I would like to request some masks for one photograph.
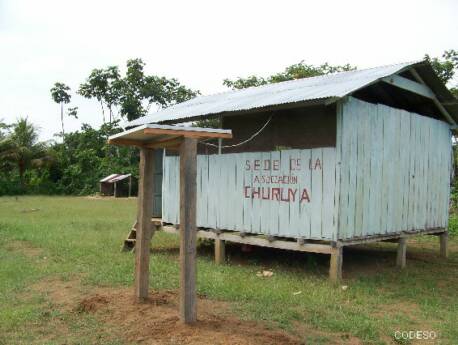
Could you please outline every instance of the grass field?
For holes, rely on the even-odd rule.
[[[380,244],[352,249],[344,252],[344,287],[331,285],[327,280],[328,256],[259,249],[243,254],[236,245],[227,247],[229,263],[220,267],[213,263],[211,242],[199,244],[198,273],[198,295],[216,303],[224,303],[230,313],[243,320],[257,320],[272,328],[280,328],[310,344],[402,344],[429,343],[396,340],[393,332],[415,330],[438,332],[434,344],[458,344],[458,240],[453,236],[450,241],[450,258],[446,261],[439,258],[438,239],[434,237],[424,237],[409,242],[407,268],[401,272],[395,268],[395,244]],[[88,313],[65,307],[57,297],[47,292],[47,287],[64,285],[70,290],[78,290],[78,297],[102,289],[121,289],[132,286],[134,257],[131,253],[120,253],[120,247],[135,217],[135,200],[122,200],[67,197],[0,197],[0,344],[123,344],[136,343],[123,337],[122,327],[118,328],[100,320],[97,313]],[[174,235],[159,233],[153,237],[151,288],[160,291],[175,290],[178,286],[178,241]],[[264,269],[270,269],[275,273],[269,278],[260,278],[255,274]]]

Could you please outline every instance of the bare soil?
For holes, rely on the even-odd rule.
[[[49,300],[61,310],[76,313],[90,313],[107,326],[116,330],[126,341],[142,344],[169,344],[238,345],[283,344],[287,345],[306,344],[300,339],[290,335],[284,331],[270,328],[262,323],[250,321],[242,321],[230,312],[227,303],[199,298],[198,305],[198,322],[191,326],[182,324],[179,319],[178,291],[151,291],[148,300],[142,304],[137,303],[133,296],[133,290],[126,288],[97,288],[88,294],[81,290],[78,280],[72,281],[44,280],[31,287],[34,291],[44,293],[48,296]]]

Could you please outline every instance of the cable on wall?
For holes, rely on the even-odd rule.
[[[220,147],[222,148],[231,148],[240,146],[245,144],[251,141],[252,140],[262,132],[268,125],[272,119],[273,118],[273,114],[272,114],[263,126],[257,131],[253,134],[247,139],[243,141],[236,144],[230,145],[224,145]],[[203,142],[198,142],[201,144],[218,148],[219,146],[216,144],[209,143]]]

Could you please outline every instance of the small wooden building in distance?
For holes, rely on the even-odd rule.
[[[130,197],[132,193],[132,185],[133,179],[131,174],[112,174],[104,178],[99,181],[100,185],[100,194],[103,196],[126,197]]]
[[[221,119],[221,127],[232,130],[233,140],[200,142],[197,163],[197,216],[198,236],[215,239],[218,255],[224,255],[224,241],[228,241],[331,254],[331,279],[341,278],[342,247],[365,242],[389,240],[399,241],[398,265],[405,266],[405,237],[420,234],[440,234],[442,255],[446,255],[450,187],[452,167],[452,148],[451,131],[458,120],[458,103],[427,62],[421,61],[339,73],[279,83],[199,97],[130,122],[130,127],[152,123],[175,124],[215,117]],[[179,224],[179,156],[164,155],[162,185],[162,222]]]

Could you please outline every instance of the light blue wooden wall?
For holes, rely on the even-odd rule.
[[[445,122],[386,106],[368,103],[352,98],[338,105],[336,148],[326,148],[214,155],[199,155],[197,159],[197,226],[296,238],[323,239],[328,240],[345,239],[447,226],[450,188],[451,156],[451,134],[448,126]],[[179,157],[164,157],[163,192],[162,196],[163,220],[177,225],[179,221]],[[251,187],[294,188],[299,194],[305,187],[310,197],[310,202],[293,202],[245,198],[245,186]],[[254,176],[291,175],[298,179],[296,184],[257,183]],[[246,161],[279,161],[279,171],[260,171],[246,170]],[[298,171],[291,171],[290,160],[300,159],[302,168]],[[321,163],[321,169],[310,169],[309,161],[316,162],[317,158]]]
[[[451,135],[449,127],[445,122],[386,106],[367,103],[350,97],[338,108],[337,121],[337,159],[341,162],[340,167],[338,223],[339,238],[343,239],[404,231],[441,227],[448,227],[448,209],[450,189],[451,155]]]
[[[299,237],[331,240],[336,238],[337,221],[335,203],[335,183],[336,179],[335,148],[318,148],[314,149],[211,155],[198,155],[197,162],[197,226],[203,227],[241,231],[246,232],[297,238]],[[179,157],[165,157],[164,164],[163,197],[163,221],[176,224],[179,220]],[[262,179],[271,176],[291,176],[297,178],[297,181],[290,183],[263,182]],[[268,193],[273,193],[273,188],[283,188],[283,201],[273,197],[267,199]],[[261,191],[266,199],[246,197],[252,192],[252,188],[265,188]],[[277,170],[273,168],[265,170],[262,165],[267,161],[278,164]],[[252,166],[256,160],[261,162],[261,170],[247,169],[248,165]],[[305,188],[310,201],[300,200]],[[288,202],[288,188],[292,189]]]

